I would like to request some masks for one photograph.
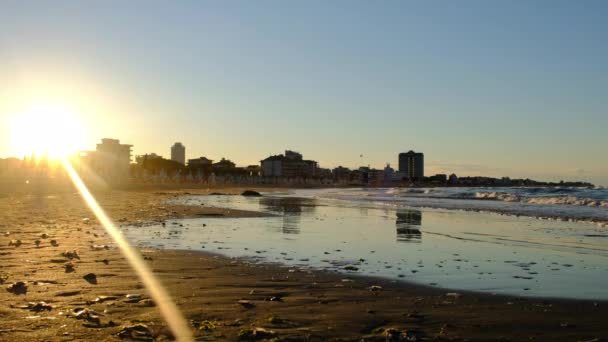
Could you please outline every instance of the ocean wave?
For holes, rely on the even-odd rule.
[[[474,194],[474,198],[477,199],[498,200],[508,202],[517,202],[521,201],[521,197],[510,193],[504,192],[477,192]]]
[[[519,215],[543,218],[592,222],[604,229],[608,224],[608,191],[604,189],[572,188],[529,188],[525,187],[485,188],[447,187],[443,188],[412,188],[382,189],[364,188],[330,191],[320,196],[356,202],[362,201],[382,205],[421,207],[494,212],[510,215]]]
[[[574,196],[565,195],[559,196],[550,196],[528,197],[518,195],[506,192],[476,192],[474,198],[479,199],[494,200],[508,202],[518,202],[543,205],[569,205],[578,206],[601,207],[608,208],[608,202],[590,198],[582,198]]]

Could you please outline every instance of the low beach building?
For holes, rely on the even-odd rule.
[[[313,177],[317,176],[318,166],[318,162],[311,160],[304,160],[301,154],[297,152],[286,150],[284,155],[273,155],[261,161],[261,168],[262,176],[267,177],[284,177],[288,178],[303,177]]]
[[[199,157],[201,158],[189,159],[188,162],[188,167],[191,168],[195,169],[202,168],[209,168],[213,165],[213,160],[211,160],[205,157]]]
[[[130,177],[131,156],[132,145],[126,144],[121,144],[119,139],[114,139],[104,138],[96,147],[96,151],[80,151],[71,158],[76,162],[76,169],[84,179],[92,177],[111,183],[119,183],[125,181]]]

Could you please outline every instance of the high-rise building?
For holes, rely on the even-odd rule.
[[[181,165],[185,165],[186,160],[185,155],[185,146],[180,142],[176,142],[171,148],[171,160],[183,164]]]
[[[412,180],[423,180],[424,176],[424,153],[417,153],[411,150],[408,153],[399,153],[399,172],[403,174],[407,179]]]

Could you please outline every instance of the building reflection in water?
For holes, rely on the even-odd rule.
[[[396,231],[397,235],[396,238],[398,242],[413,242],[417,243],[421,242],[422,233],[420,229],[422,224],[422,212],[418,210],[404,209],[399,209],[396,214],[397,217],[396,222]]]
[[[316,200],[307,198],[273,197],[262,197],[259,202],[262,210],[281,215],[283,219],[283,224],[281,228],[281,232],[287,234],[300,234],[300,228],[301,216],[304,214],[310,214],[314,212],[316,204]]]

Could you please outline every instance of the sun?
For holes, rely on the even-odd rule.
[[[85,133],[81,122],[79,116],[67,109],[56,105],[36,105],[18,114],[14,115],[10,128],[11,136],[11,143],[15,152],[18,156],[27,156],[34,154],[39,157],[45,155],[51,158],[60,158],[65,157],[82,146],[85,140]]]

